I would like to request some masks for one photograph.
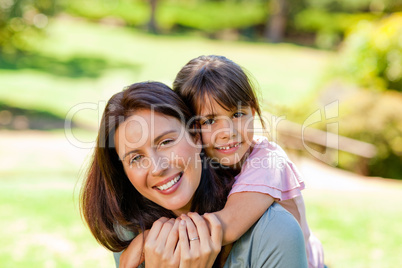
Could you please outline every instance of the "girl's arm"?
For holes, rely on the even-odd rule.
[[[145,232],[138,235],[133,239],[128,247],[121,253],[118,268],[127,268],[138,267],[145,260],[143,252],[143,244],[149,231],[150,230],[146,230]]]
[[[222,244],[225,245],[232,243],[241,237],[264,213],[271,205],[274,201],[274,198],[267,194],[255,192],[238,192],[240,193],[235,193],[229,196],[225,206],[222,210],[214,213],[218,218],[222,224],[223,234]]]

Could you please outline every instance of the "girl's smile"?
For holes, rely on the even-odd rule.
[[[252,143],[254,132],[253,126],[254,116],[254,110],[249,106],[244,106],[236,107],[236,109],[226,109],[213,100],[208,100],[208,104],[203,106],[203,108],[200,113],[200,119],[202,138],[205,150],[209,157],[214,159],[223,165],[236,168],[239,163],[241,163],[249,150]]]
[[[215,149],[221,153],[226,154],[231,154],[235,152],[239,149],[242,144],[243,143],[237,142],[229,144],[222,146],[216,146]]]

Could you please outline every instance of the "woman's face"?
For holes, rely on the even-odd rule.
[[[121,124],[116,131],[114,139],[117,153],[122,161],[124,169],[130,181],[140,194],[152,201],[169,210],[171,210],[177,215],[188,212],[191,206],[191,202],[194,194],[199,185],[202,171],[202,164],[200,158],[200,143],[199,138],[196,144],[193,137],[189,135],[182,123],[174,117],[164,115],[148,110],[141,110],[136,112]]]

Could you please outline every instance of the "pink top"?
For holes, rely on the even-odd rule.
[[[241,192],[258,192],[270,195],[286,209],[293,214],[298,221],[300,225],[304,235],[309,268],[320,268],[324,267],[324,262],[323,249],[321,243],[311,232],[307,223],[304,202],[301,192],[305,187],[302,177],[294,165],[280,146],[273,142],[269,142],[266,137],[259,136],[255,136],[253,141],[254,146],[253,150],[243,165],[241,171],[235,178],[235,182],[229,195]]]

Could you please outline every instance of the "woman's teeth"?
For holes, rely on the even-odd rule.
[[[177,183],[180,179],[182,174],[180,174],[173,179],[165,184],[160,186],[156,186],[156,188],[163,191],[164,190],[166,190],[170,188]]]
[[[236,145],[231,146],[221,147],[217,147],[217,149],[222,150],[227,150],[231,148],[237,147],[241,144],[239,143],[234,144]]]

